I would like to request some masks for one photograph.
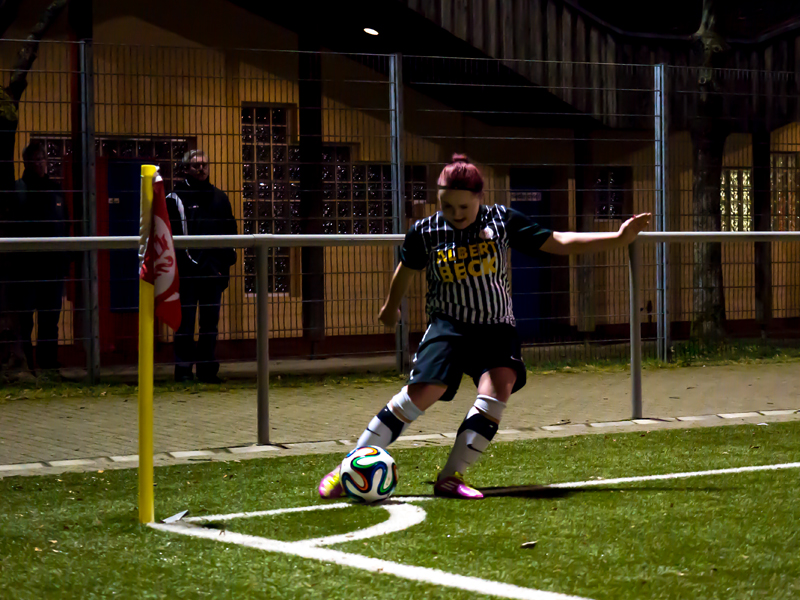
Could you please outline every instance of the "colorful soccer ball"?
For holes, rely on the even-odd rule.
[[[346,494],[357,502],[370,503],[381,501],[390,497],[396,487],[397,481],[397,469],[393,458],[383,449],[371,446],[364,446],[351,451],[342,462],[340,470],[340,480]]]

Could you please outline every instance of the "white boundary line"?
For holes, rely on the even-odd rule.
[[[191,524],[178,522],[174,524],[149,524],[154,529],[238,545],[351,567],[375,573],[390,574],[404,579],[464,590],[492,596],[522,600],[590,600],[585,598],[521,587],[509,584],[449,573],[435,569],[414,566],[308,545],[304,542],[286,542],[242,534],[203,528]]]
[[[293,508],[192,517],[173,524],[149,524],[152,529],[233,544],[356,568],[376,573],[390,574],[400,578],[504,598],[523,600],[590,600],[586,598],[529,588],[450,573],[434,569],[403,564],[329,549],[321,546],[365,539],[403,530],[425,521],[426,512],[421,508],[406,503],[432,499],[428,497],[410,497],[382,503],[380,507],[388,511],[390,516],[388,520],[371,527],[346,534],[289,542],[200,527],[192,522],[216,521],[353,507],[351,503],[344,502]],[[564,489],[707,476],[800,468],[800,462],[711,470],[549,484],[544,488]]]
[[[610,485],[624,483],[676,479],[705,476],[774,470],[800,468],[800,462],[787,463],[768,465],[751,466],[723,469],[677,473],[656,475],[594,480],[579,482],[570,482],[551,484],[543,487],[552,488],[575,488],[591,486]]]

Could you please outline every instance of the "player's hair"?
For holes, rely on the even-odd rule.
[[[40,156],[46,157],[46,151],[45,147],[43,143],[39,141],[33,141],[24,149],[22,153],[22,157],[24,162],[30,162],[34,160]]]
[[[199,158],[201,157],[208,158],[206,153],[202,150],[190,150],[184,154],[182,161],[183,166],[188,166],[193,158]]]
[[[437,182],[440,189],[455,190],[465,190],[477,194],[482,192],[484,183],[482,174],[476,165],[472,164],[467,156],[462,154],[454,154],[452,157],[452,162],[444,167]]]

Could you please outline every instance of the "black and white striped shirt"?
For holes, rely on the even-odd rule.
[[[401,261],[404,266],[417,270],[427,269],[427,283],[426,312],[430,315],[440,313],[465,323],[476,324],[490,324],[503,323],[514,325],[508,269],[508,249],[512,248],[530,255],[535,254],[552,233],[541,227],[519,212],[501,205],[481,206],[476,221],[460,231],[445,220],[441,212],[416,222],[406,235],[401,251]]]

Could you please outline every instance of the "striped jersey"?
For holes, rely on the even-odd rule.
[[[441,212],[416,222],[406,235],[401,251],[401,261],[404,266],[416,270],[426,269],[427,283],[426,311],[429,316],[439,313],[469,324],[514,324],[508,268],[508,249],[512,248],[529,255],[535,254],[552,233],[542,228],[520,212],[501,205],[481,205],[476,221],[460,231],[445,220]]]

